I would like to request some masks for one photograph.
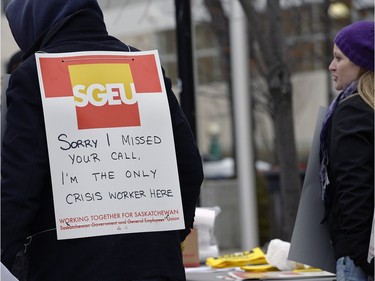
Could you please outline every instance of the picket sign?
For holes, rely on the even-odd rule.
[[[36,58],[47,137],[58,239],[66,239],[127,233],[172,230],[184,228],[183,212],[171,120],[165,86],[157,50],[144,52],[107,52],[37,53]]]

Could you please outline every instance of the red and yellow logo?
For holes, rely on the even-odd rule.
[[[78,129],[86,129],[116,127],[140,126],[140,114],[138,104],[138,94],[159,93],[162,91],[154,55],[131,56],[119,55],[87,55],[85,56],[79,56],[59,58],[41,58],[40,64],[46,98],[73,97],[77,120]]]

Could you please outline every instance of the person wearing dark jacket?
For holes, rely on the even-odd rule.
[[[102,12],[96,0],[12,0],[6,8],[6,15],[13,35],[24,55],[24,61],[12,74],[7,92],[7,123],[3,140],[1,176],[1,262],[22,280],[84,281],[151,280],[186,280],[180,247],[193,225],[195,210],[203,177],[201,158],[188,123],[171,88],[171,80],[164,78],[172,123],[185,223],[185,229],[181,230],[111,235],[76,239],[57,240],[50,172],[46,135],[35,55],[36,52],[57,53],[83,51],[138,51],[108,34],[105,25]],[[28,271],[24,270],[24,261],[28,261]],[[26,259],[22,254],[26,250]],[[29,236],[33,238],[26,241]]]
[[[324,221],[328,221],[331,240],[334,250],[336,261],[337,280],[371,280],[374,276],[374,258],[368,255],[369,250],[374,210],[374,22],[368,21],[359,21],[343,28],[334,39],[333,59],[329,67],[333,77],[335,89],[341,91],[337,98],[331,103],[326,116],[321,133],[321,176],[323,191],[322,198],[326,207],[326,213]]]

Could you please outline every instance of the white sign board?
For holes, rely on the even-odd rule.
[[[368,257],[367,262],[368,260],[369,264],[374,257],[374,242],[375,238],[374,235],[375,219],[375,209],[374,211],[373,220],[372,224],[370,240],[368,255]]]
[[[321,190],[319,172],[320,167],[319,152],[320,142],[319,137],[326,111],[326,108],[320,107],[309,158],[299,205],[288,257],[289,260],[298,262],[312,266],[317,267],[332,273],[336,273],[336,265],[333,248],[330,241],[328,226],[327,224],[321,224],[324,214],[324,205],[321,199]]]
[[[125,233],[172,230],[184,228],[183,213],[173,135],[169,107],[159,59],[157,51],[146,52],[86,52],[51,54],[37,53],[36,57],[47,136],[58,239],[66,239]]]

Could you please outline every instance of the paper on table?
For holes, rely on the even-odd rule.
[[[324,215],[324,206],[321,200],[321,192],[319,172],[320,168],[319,153],[320,142],[319,138],[325,114],[327,109],[322,107],[319,110],[314,136],[307,167],[296,220],[291,241],[291,245],[288,258],[289,260],[294,261],[323,269],[330,272],[336,273],[336,264],[334,256],[333,248],[330,242],[329,232],[327,224],[320,223]]]
[[[308,271],[303,272],[291,271],[279,271],[257,272],[230,271],[232,272],[227,273],[232,277],[239,280],[256,280],[254,279],[263,280],[304,280],[302,279],[310,280],[313,278],[318,278],[322,280],[327,280],[326,278],[330,278],[328,280],[334,280],[335,275],[326,271],[314,271],[306,272]]]

